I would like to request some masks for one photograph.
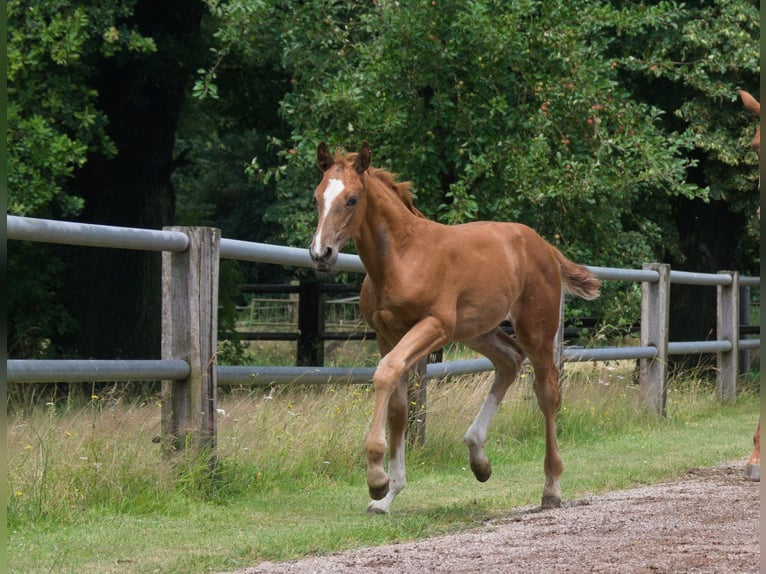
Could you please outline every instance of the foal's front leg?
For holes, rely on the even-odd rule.
[[[405,449],[405,435],[408,418],[408,377],[406,373],[400,380],[398,387],[389,400],[388,409],[389,455],[388,471],[389,481],[388,493],[381,500],[372,500],[367,507],[367,512],[371,514],[388,514],[393,499],[403,490],[406,484]]]
[[[404,429],[406,425],[406,382],[402,382],[408,370],[422,357],[450,341],[449,336],[440,321],[434,317],[429,317],[414,325],[397,344],[381,360],[373,377],[375,396],[374,412],[370,431],[366,442],[367,464],[367,482],[371,498],[375,501],[381,501],[380,505],[373,504],[372,513],[379,507],[386,510],[395,496],[403,488],[404,474]],[[391,466],[394,484],[390,483],[389,477],[384,468],[384,457],[387,446],[386,437],[386,418],[391,424]]]

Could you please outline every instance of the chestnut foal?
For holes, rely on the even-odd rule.
[[[590,300],[598,296],[600,281],[585,267],[571,262],[529,227],[518,223],[474,222],[450,227],[428,220],[414,207],[409,183],[397,182],[390,172],[370,167],[370,149],[365,141],[357,154],[331,154],[324,142],[317,148],[317,161],[324,175],[314,194],[319,222],[309,251],[318,271],[330,271],[347,241],[352,238],[367,272],[360,296],[360,309],[375,332],[382,357],[374,374],[374,413],[366,442],[368,487],[371,498],[368,513],[388,513],[392,502],[405,486],[405,431],[407,420],[407,372],[420,358],[452,341],[459,341],[489,358],[496,372],[491,389],[464,438],[475,477],[481,482],[488,480],[492,470],[484,449],[489,425],[526,356],[535,372],[534,390],[545,420],[546,446],[542,508],[560,507],[560,477],[563,467],[556,442],[556,414],[561,402],[553,346],[558,327],[561,289]],[[499,326],[504,319],[513,322],[515,335],[510,337]],[[387,444],[386,425],[390,442],[388,472],[383,468]]]

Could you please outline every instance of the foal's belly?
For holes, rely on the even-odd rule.
[[[399,340],[416,324],[427,317],[439,319],[452,340],[460,341],[474,338],[495,329],[501,322],[511,319],[509,309],[501,296],[493,301],[485,301],[475,306],[458,306],[454,301],[440,308],[436,303],[428,306],[382,305],[367,309],[364,315],[367,322],[378,334],[394,345]]]

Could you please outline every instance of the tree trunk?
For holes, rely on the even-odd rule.
[[[108,132],[118,150],[117,157],[92,156],[74,180],[75,193],[86,200],[80,220],[91,223],[156,229],[173,224],[175,200],[171,179],[175,133],[186,88],[200,59],[199,30],[204,7],[201,2],[185,0],[139,1],[130,22],[145,35],[153,38],[157,46],[156,53],[140,55],[121,55],[100,61],[95,77],[99,105],[109,118]],[[79,328],[68,346],[72,352],[82,357],[103,358],[160,358],[161,255],[157,253],[90,248],[75,251],[65,287]]]
[[[681,244],[686,260],[680,263],[672,263],[675,269],[705,273],[714,273],[720,270],[737,269],[736,257],[738,232],[744,224],[741,217],[731,211],[729,206],[720,201],[703,202],[698,200],[690,201],[684,200],[676,207],[677,223]],[[715,338],[716,318],[716,291],[713,287],[678,285],[671,287],[671,319],[669,332],[671,341],[711,340]],[[700,355],[687,357],[694,363],[700,362]]]

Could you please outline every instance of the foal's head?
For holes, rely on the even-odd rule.
[[[333,156],[323,141],[317,148],[317,164],[323,172],[323,178],[313,194],[318,212],[318,220],[317,229],[310,247],[310,255],[318,271],[329,271],[335,263],[340,250],[357,230],[363,217],[365,198],[363,191],[364,183],[364,174],[370,164],[370,146],[364,141],[359,152],[345,156]]]

